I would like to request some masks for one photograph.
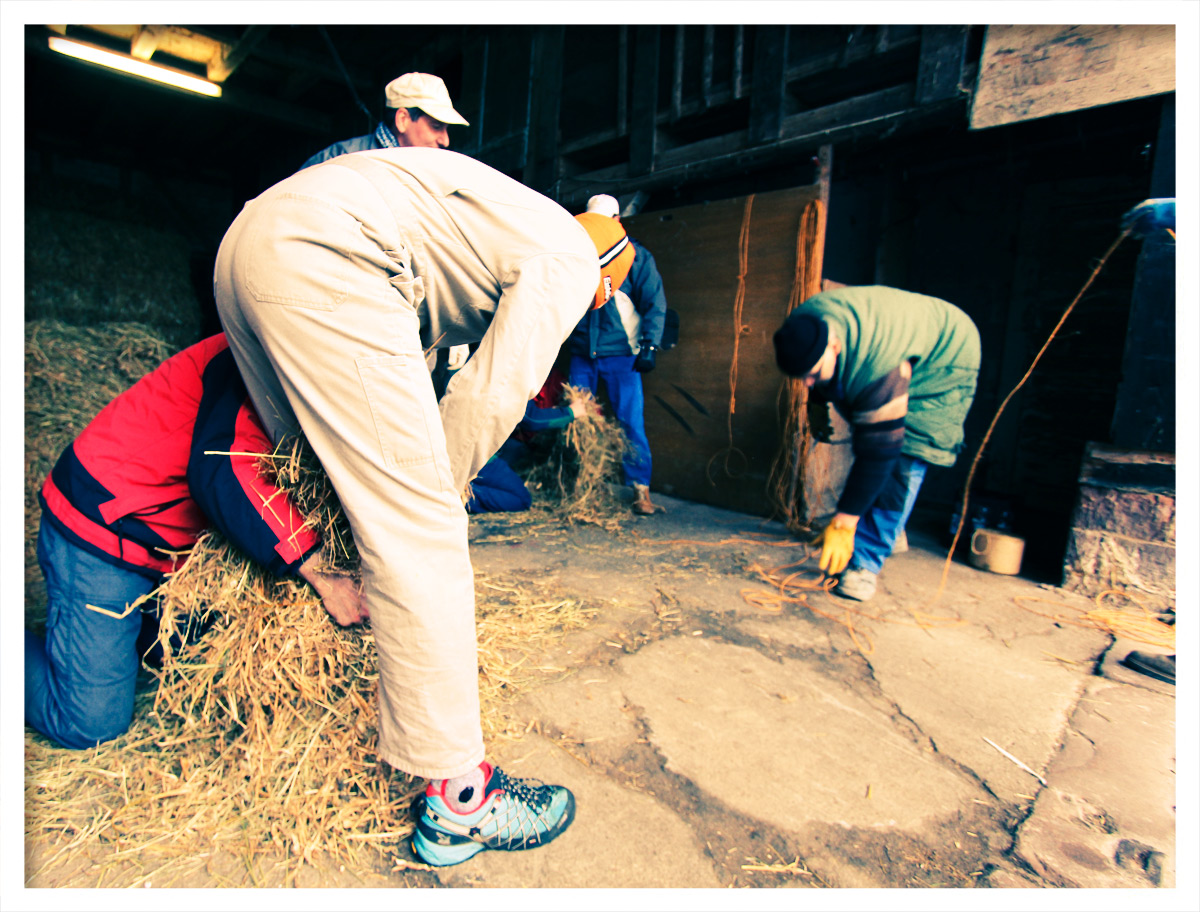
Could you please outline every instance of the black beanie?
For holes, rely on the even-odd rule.
[[[777,365],[785,374],[795,377],[803,376],[811,371],[823,354],[828,344],[829,331],[825,322],[817,316],[796,310],[790,315],[774,336]]]

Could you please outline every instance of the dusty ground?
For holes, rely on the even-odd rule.
[[[563,641],[543,662],[560,670],[513,707],[528,734],[520,741],[501,745],[495,759],[511,772],[569,785],[578,797],[577,822],[551,846],[525,853],[485,853],[456,868],[428,871],[401,844],[376,871],[311,869],[273,874],[269,860],[214,852],[181,881],[172,871],[146,872],[147,886],[671,888],[1147,888],[1137,903],[1147,908],[1195,908],[1177,886],[1195,883],[1188,864],[1177,881],[1174,688],[1126,670],[1115,660],[1138,644],[1043,615],[1080,616],[1092,603],[1050,587],[953,564],[942,598],[932,603],[942,571],[943,543],[914,531],[912,550],[889,561],[878,597],[864,609],[881,618],[846,615],[849,604],[817,592],[804,604],[769,605],[745,596],[768,589],[753,568],[781,566],[804,556],[802,547],[774,547],[781,530],[757,519],[660,497],[668,512],[625,523],[617,535],[595,527],[527,526],[500,516],[472,520],[472,550],[477,572],[535,581],[550,594],[571,595],[600,609],[593,625]],[[41,886],[84,882],[107,861],[85,849]],[[46,858],[30,856],[25,871],[37,871]]]

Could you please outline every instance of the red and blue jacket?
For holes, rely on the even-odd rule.
[[[108,404],[61,455],[40,493],[43,515],[75,544],[106,561],[153,578],[176,570],[202,532],[213,526],[252,559],[276,575],[295,575],[302,562],[320,545],[320,538],[286,495],[258,473],[259,457],[272,451],[272,444],[251,404],[224,335],[220,333],[179,352]]]

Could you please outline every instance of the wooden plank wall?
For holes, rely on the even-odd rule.
[[[1168,24],[1128,25],[989,25],[969,121],[974,130],[1175,91],[1175,26]]]
[[[746,513],[766,515],[772,512],[766,489],[769,472],[779,447],[778,398],[783,379],[775,364],[772,336],[785,318],[796,268],[797,235],[804,207],[819,197],[818,185],[814,185],[638,215],[624,219],[627,230],[653,253],[663,278],[668,304],[682,317],[678,348],[659,355],[656,369],[644,377],[646,425],[654,462],[652,487],[673,496]],[[748,204],[750,212],[745,292],[739,324],[734,320],[739,278],[739,239]],[[737,379],[730,394],[735,342],[737,350]]]

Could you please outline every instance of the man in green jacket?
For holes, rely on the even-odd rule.
[[[963,444],[963,424],[974,395],[980,364],[980,339],[975,325],[962,310],[942,300],[882,286],[829,286],[794,309],[774,337],[777,363],[784,373],[804,380],[816,402],[831,402],[852,426],[854,462],[834,514],[815,541],[822,545],[820,568],[830,575],[841,575],[834,593],[864,602],[875,594],[878,574],[909,517],[928,465],[951,466]]]

